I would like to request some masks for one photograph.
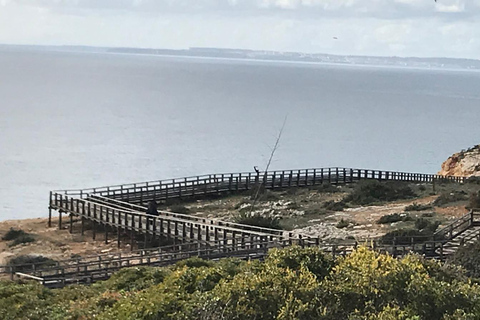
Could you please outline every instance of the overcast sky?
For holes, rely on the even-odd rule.
[[[168,48],[186,48],[195,46],[222,47],[364,55],[432,56],[480,58],[480,0],[420,0],[0,0],[0,43],[27,44],[118,46]]]

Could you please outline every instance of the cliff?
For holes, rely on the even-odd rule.
[[[456,153],[451,156],[442,164],[442,169],[437,173],[441,175],[456,176],[480,176],[480,145],[477,145],[467,150],[463,150],[460,152]]]

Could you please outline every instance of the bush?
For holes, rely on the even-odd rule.
[[[280,222],[279,218],[272,216],[265,216],[258,214],[241,213],[235,218],[235,222],[241,224],[260,227],[280,230],[283,229],[280,225]]]
[[[326,201],[323,205],[324,208],[331,211],[342,211],[346,208],[348,208],[347,204],[342,200],[343,201],[335,201],[331,200],[333,201]]]
[[[401,182],[394,182],[392,181],[382,182],[375,180],[364,180],[356,184],[352,193],[348,195],[345,201],[360,205],[366,205],[378,202],[393,201],[412,198],[417,196],[407,183]]]
[[[43,256],[23,255],[10,259],[7,264],[8,266],[12,266],[14,272],[18,272],[31,271],[32,269],[32,265],[35,265],[36,270],[37,269],[51,267],[56,265],[58,263],[54,260]]]
[[[345,220],[342,218],[336,225],[336,227],[340,229],[348,227],[348,226],[350,223],[349,221]]]
[[[467,183],[472,184],[480,184],[480,177],[478,176],[473,176],[466,179],[466,181]]]
[[[453,203],[459,201],[467,200],[466,192],[462,191],[455,191],[453,192],[449,192],[440,194],[440,196],[432,203],[436,206],[441,206],[446,204]]]
[[[320,193],[335,193],[340,192],[339,188],[327,182],[320,185],[313,187]]]
[[[35,238],[29,234],[25,234],[15,238],[15,240],[8,246],[12,247],[21,244],[30,243],[35,241]]]
[[[410,205],[406,207],[405,206],[405,211],[422,211],[432,209],[432,206],[427,204],[424,205],[420,204],[414,203]]]
[[[439,221],[435,221],[433,222],[429,220],[422,218],[420,218],[415,221],[415,228],[419,230],[426,230],[431,233],[434,233],[437,229],[440,224],[440,222]]]
[[[111,278],[101,284],[103,288],[114,291],[133,291],[142,290],[162,282],[168,274],[167,269],[147,267],[141,267],[125,268],[113,274]]]
[[[334,265],[334,261],[331,255],[323,252],[320,248],[316,247],[300,248],[302,247],[294,245],[283,249],[273,249],[268,252],[268,255],[265,261],[267,264],[271,264],[281,268],[290,268],[291,270],[300,271],[302,267],[306,268],[316,276],[323,279],[330,272]]]
[[[480,208],[480,191],[478,191],[476,192],[471,194],[469,200],[468,208],[471,209],[475,209]]]
[[[403,221],[412,221],[412,219],[409,215],[403,214],[395,213],[393,214],[385,215],[381,217],[380,218],[377,222],[379,224],[385,224],[398,222]]]
[[[469,244],[465,246],[461,246],[455,253],[453,257],[450,262],[461,266],[467,270],[467,274],[472,277],[480,278],[480,242],[476,241],[475,243]]]
[[[10,229],[1,239],[7,241],[14,240],[19,237],[24,236],[27,234],[27,233],[20,229],[18,229],[10,228]]]
[[[190,213],[190,209],[189,209],[183,205],[179,204],[175,204],[177,205],[173,205],[170,207],[170,211],[174,213],[184,214],[188,214]]]

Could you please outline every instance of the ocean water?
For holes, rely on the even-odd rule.
[[[251,171],[254,165],[264,169],[285,117],[286,123],[270,169],[286,169],[340,166],[431,173],[437,172],[442,162],[452,153],[480,143],[480,73],[476,72],[339,66],[325,65],[126,55],[41,52],[12,50],[0,52],[0,220],[45,216],[48,212],[48,191],[54,189],[81,188],[178,177],[209,173]]]

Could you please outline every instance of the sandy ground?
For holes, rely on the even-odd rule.
[[[12,257],[22,255],[40,255],[57,260],[68,259],[75,255],[85,256],[101,253],[117,251],[117,243],[115,239],[111,239],[108,245],[104,243],[104,233],[97,233],[97,240],[92,240],[92,232],[87,230],[82,237],[78,224],[75,227],[71,235],[65,220],[61,230],[58,229],[58,219],[52,219],[52,227],[48,228],[48,219],[44,218],[36,218],[38,219],[9,220],[0,222],[0,237],[3,237],[10,228],[21,229],[28,233],[32,234],[36,241],[32,243],[17,245],[9,248],[10,241],[0,241],[0,265],[4,264]],[[129,244],[122,243],[120,250],[126,251],[130,249]]]

